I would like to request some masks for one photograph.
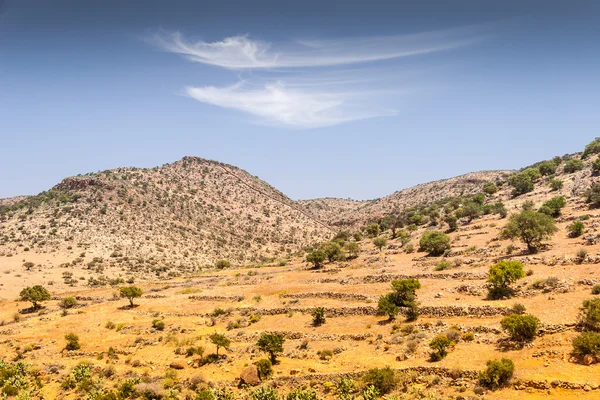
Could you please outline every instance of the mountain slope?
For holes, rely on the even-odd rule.
[[[58,251],[76,247],[90,250],[93,254],[122,262],[123,258],[130,257],[124,263],[135,269],[140,268],[151,271],[171,265],[193,269],[221,258],[237,263],[255,262],[265,258],[283,257],[305,245],[326,239],[333,231],[279,191],[243,170],[227,164],[191,157],[186,157],[180,161],[153,169],[122,168],[65,179],[51,190],[3,208],[3,221],[0,232],[5,253],[17,253],[19,248],[29,248],[31,252]]]

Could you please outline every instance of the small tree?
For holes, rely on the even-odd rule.
[[[360,250],[360,247],[358,243],[354,242],[348,242],[345,246],[345,250],[348,254],[348,258],[357,258]]]
[[[492,182],[488,182],[483,186],[482,190],[488,195],[492,195],[498,191],[498,189],[497,185]]]
[[[580,323],[585,330],[592,331],[600,332],[600,299],[585,300],[581,309],[580,319]]]
[[[455,231],[458,227],[458,219],[456,216],[452,215],[447,215],[444,220],[448,225],[449,228],[448,231],[451,232]]]
[[[511,294],[510,285],[517,280],[523,278],[525,274],[522,263],[518,261],[511,261],[503,260],[490,267],[488,281],[491,285],[489,292],[489,297],[493,299]]]
[[[592,170],[593,174],[597,176],[598,175],[600,174],[600,157],[597,157],[592,164]]]
[[[382,313],[388,315],[389,320],[393,320],[398,313],[399,309],[397,305],[395,304],[394,299],[394,294],[388,294],[380,297],[378,303],[378,310]]]
[[[538,168],[541,174],[545,176],[551,175],[555,174],[557,168],[557,164],[552,161],[548,160],[544,161],[543,161],[538,164]]]
[[[543,204],[539,211],[548,215],[552,217],[557,217],[561,214],[561,209],[566,205],[566,201],[564,197],[560,196],[559,197],[555,197],[549,200]]]
[[[438,256],[444,254],[445,251],[451,249],[450,239],[447,235],[440,231],[426,231],[422,236],[420,240],[420,245],[421,249],[427,252],[432,256]]]
[[[558,179],[551,179],[548,183],[548,184],[552,191],[557,191],[563,188],[563,181]]]
[[[80,349],[79,338],[78,336],[72,333],[68,333],[70,334],[65,335],[65,339],[67,342],[65,349],[70,351],[72,350],[76,350]]]
[[[306,255],[306,261],[313,264],[315,268],[317,268],[321,267],[323,263],[326,258],[326,256],[324,252],[320,250],[313,250]]]
[[[218,270],[226,269],[231,267],[231,265],[230,261],[222,259],[215,262],[215,268],[220,269]]]
[[[139,297],[141,297],[143,293],[141,289],[135,286],[131,286],[127,287],[122,287],[120,290],[120,297],[122,298],[126,298],[128,299],[130,303],[130,307],[134,307],[133,299]]]
[[[512,340],[519,342],[524,342],[533,340],[536,336],[539,323],[539,319],[532,315],[521,315],[514,314],[504,317],[501,321],[501,325],[504,330],[508,332]]]
[[[270,333],[263,333],[259,339],[257,343],[257,347],[262,351],[268,353],[272,364],[276,364],[276,355],[283,352],[283,344],[285,340],[282,335],[278,334]]]
[[[430,355],[432,361],[438,361],[444,358],[447,354],[447,348],[451,346],[452,342],[446,335],[440,334],[433,339],[429,344],[429,346],[433,351]]]
[[[331,242],[325,242],[320,245],[319,250],[323,252],[328,261],[331,262],[338,260],[343,259],[344,255],[340,245],[336,242],[329,241]]]
[[[51,299],[51,294],[43,287],[39,285],[36,285],[32,287],[27,287],[23,289],[20,293],[20,301],[28,301],[32,303],[34,309],[38,309],[41,308],[40,303],[47,300]]]
[[[379,235],[380,233],[380,228],[379,224],[375,223],[371,223],[365,228],[367,235],[369,235],[371,237],[375,237]]]
[[[504,239],[513,239],[518,238],[526,244],[529,252],[534,253],[541,244],[542,240],[550,238],[557,230],[554,220],[548,215],[538,212],[530,210],[524,210],[520,213],[511,215],[509,221],[504,229],[501,233],[500,237]]]
[[[373,240],[374,245],[381,251],[387,244],[387,239],[381,235]]]
[[[583,161],[578,159],[572,159],[568,161],[567,161],[564,166],[564,173],[573,173],[579,171],[583,169],[585,165]]]
[[[588,204],[589,204],[591,208],[599,208],[600,206],[600,183],[595,183],[586,193],[586,200]]]
[[[225,335],[221,334],[215,332],[209,336],[209,341],[216,346],[216,355],[218,359],[219,353],[219,349],[222,348],[228,350],[230,346],[231,342]]]
[[[513,361],[509,359],[503,358],[499,360],[490,360],[486,362],[487,368],[485,371],[480,372],[479,377],[480,384],[493,390],[497,389],[507,384],[513,376],[515,367]]]
[[[325,308],[323,307],[316,307],[311,314],[313,318],[313,324],[314,326],[318,326],[324,324],[326,320],[325,313]]]
[[[75,297],[66,297],[62,299],[59,305],[62,309],[70,309],[76,307],[78,303]]]
[[[512,195],[516,197],[517,196],[533,191],[534,187],[533,181],[530,175],[522,173],[513,174],[508,180],[508,184],[513,187]]]

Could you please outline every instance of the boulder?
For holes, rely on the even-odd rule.
[[[240,377],[241,384],[243,384],[255,386],[261,383],[256,365],[250,365],[242,370]]]

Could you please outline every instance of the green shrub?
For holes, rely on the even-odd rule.
[[[586,145],[585,149],[582,155],[582,158],[585,158],[589,156],[589,155],[596,154],[600,153],[600,138],[596,138],[595,140]]]
[[[578,237],[582,235],[583,234],[585,230],[585,226],[583,222],[579,220],[576,220],[567,226],[568,236],[572,238]]]
[[[508,332],[512,340],[519,342],[531,341],[536,337],[539,320],[538,318],[532,315],[521,315],[514,314],[504,317],[501,321],[501,325],[504,330]]]
[[[397,383],[397,379],[393,370],[389,366],[384,368],[377,368],[369,370],[363,378],[364,382],[368,385],[372,385],[379,393],[384,395],[388,393],[394,389]]]
[[[321,267],[326,258],[326,254],[323,251],[319,250],[313,250],[306,255],[306,262],[313,264],[316,267]]]
[[[262,380],[268,379],[273,373],[272,362],[268,359],[260,359],[253,364],[256,365],[258,372],[259,378]]]
[[[231,265],[230,261],[226,260],[219,260],[215,262],[215,268],[222,270],[223,269],[230,268],[231,266]]]
[[[440,231],[426,231],[422,236],[420,240],[420,248],[424,251],[428,252],[432,256],[437,256],[441,255],[445,252],[451,248],[450,240],[449,236]]]
[[[596,295],[600,294],[600,284],[597,284],[593,286],[592,290],[592,294]]]
[[[440,334],[433,339],[429,344],[429,346],[433,351],[430,355],[432,361],[438,361],[444,358],[447,354],[447,348],[451,346],[452,342],[446,335]]]
[[[436,266],[434,269],[436,271],[442,271],[451,267],[452,265],[449,261],[445,260],[441,260]]]
[[[387,244],[387,239],[381,235],[373,240],[373,244],[381,251]]]
[[[279,400],[279,395],[276,389],[270,386],[262,386],[255,390],[250,393],[249,400]]]
[[[558,190],[562,189],[563,185],[563,181],[558,179],[551,179],[548,183],[549,187],[554,191],[558,191]]]
[[[315,391],[313,389],[309,388],[297,388],[292,390],[292,391],[288,393],[285,399],[288,400],[315,400],[317,399],[317,395]]]
[[[566,201],[564,197],[560,196],[559,197],[555,197],[549,200],[543,204],[539,211],[548,215],[555,218],[559,216],[562,208],[566,205]]]
[[[62,299],[59,305],[62,309],[70,309],[76,307],[78,303],[75,297],[67,297]]]
[[[586,193],[586,200],[590,207],[595,208],[599,208],[600,206],[600,183],[595,183]]]
[[[518,261],[514,261],[502,260],[490,267],[488,282],[492,284],[489,290],[489,299],[497,299],[505,296],[509,296],[512,292],[510,285],[519,279],[523,278],[525,275],[522,263]]]
[[[500,237],[504,239],[510,239],[519,238],[527,245],[529,252],[534,253],[541,244],[542,240],[551,237],[557,230],[554,220],[548,215],[530,210],[525,209],[521,213],[512,215],[511,216],[508,223],[505,228],[501,233]]]
[[[523,304],[517,303],[515,303],[511,308],[512,313],[514,314],[521,315],[525,313],[526,309],[526,308]]]
[[[580,322],[585,330],[600,332],[600,299],[585,300],[581,309]]]
[[[472,332],[467,332],[463,334],[461,338],[462,338],[463,341],[473,341],[475,337],[474,333]]]
[[[583,169],[585,165],[583,161],[578,159],[571,159],[566,162],[563,168],[564,173],[573,173],[579,171]]]
[[[157,330],[162,331],[164,330],[165,326],[165,325],[164,321],[157,319],[156,319],[152,321],[152,327]]]
[[[557,166],[553,161],[545,160],[547,161],[543,161],[538,164],[538,168],[541,174],[541,175],[546,176],[555,174],[557,167]]]
[[[68,333],[70,334],[65,335],[65,339],[67,342],[65,349],[70,351],[72,350],[76,350],[80,349],[79,338],[78,336],[72,333]]]
[[[515,367],[513,361],[509,359],[503,358],[499,360],[490,360],[486,362],[487,367],[485,371],[480,372],[479,379],[480,384],[491,389],[496,389],[506,385],[513,376]]]
[[[313,318],[312,322],[314,326],[318,326],[324,324],[326,321],[325,312],[325,308],[323,307],[316,307],[311,314]]]
[[[575,338],[572,343],[573,347],[573,353],[576,355],[596,355],[600,353],[600,333],[594,332],[583,332]]]
[[[483,187],[482,189],[486,194],[491,195],[497,192],[498,190],[497,186],[492,182],[487,182]]]
[[[513,187],[512,196],[518,196],[530,192],[534,190],[534,184],[532,179],[530,175],[522,173],[517,173],[511,176],[508,180],[508,184]]]

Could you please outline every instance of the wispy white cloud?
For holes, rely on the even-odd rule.
[[[217,42],[189,41],[178,32],[171,34],[158,34],[151,40],[164,50],[185,56],[191,61],[237,71],[246,78],[233,85],[222,87],[211,86],[187,87],[186,92],[189,96],[201,102],[246,113],[254,117],[256,122],[298,128],[313,128],[330,126],[352,121],[376,117],[397,115],[400,103],[405,102],[408,97],[399,95],[407,90],[407,84],[414,88],[416,82],[406,78],[414,76],[414,72],[388,63],[384,72],[377,62],[450,50],[469,45],[482,40],[482,28],[469,27],[460,29],[404,35],[368,37],[358,37],[336,40],[306,40],[275,44],[253,39],[248,36],[232,36]],[[432,67],[420,66],[419,73]],[[240,71],[252,70],[251,75]]]
[[[473,29],[459,29],[406,35],[363,37],[335,40],[296,41],[276,48],[273,44],[251,38],[247,35],[229,37],[221,41],[211,42],[202,41],[192,42],[187,40],[178,32],[170,34],[157,34],[153,39],[154,43],[167,51],[183,55],[192,61],[232,69],[255,69],[301,67],[321,67],[379,61],[449,50],[471,44],[481,39],[474,35]]]
[[[242,82],[222,88],[212,86],[200,87],[189,87],[185,89],[189,96],[202,102],[226,108],[238,110],[257,117],[261,123],[265,123],[300,128],[312,128],[330,126],[346,122],[380,116],[388,116],[396,114],[394,110],[370,109],[364,105],[364,96],[369,93],[360,93],[325,91],[299,87],[288,87],[284,82],[277,82],[258,87]]]

